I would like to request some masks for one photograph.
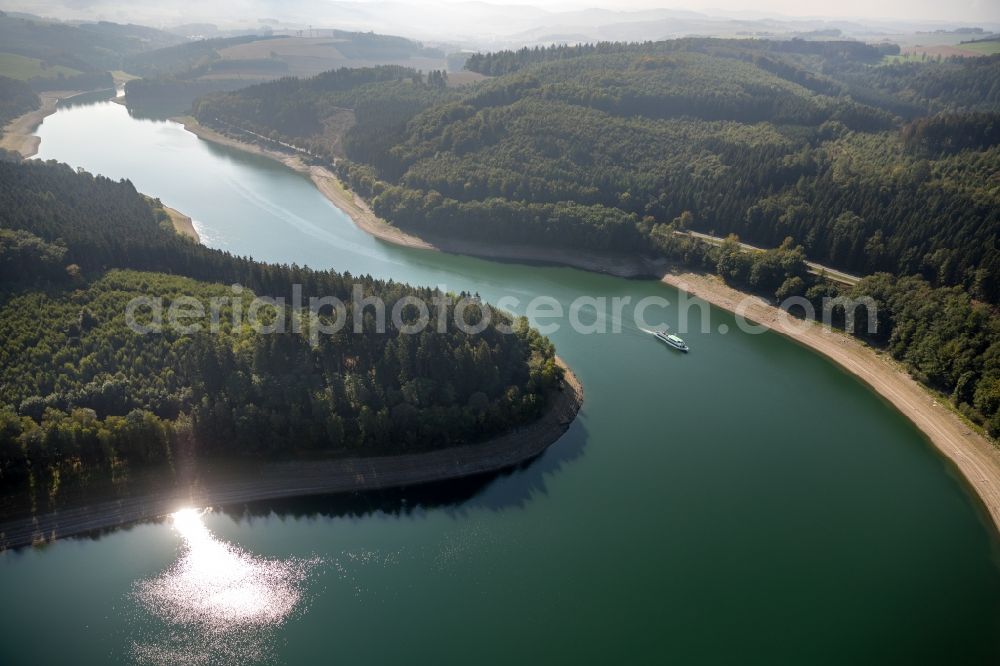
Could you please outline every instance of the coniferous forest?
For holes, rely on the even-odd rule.
[[[436,78],[397,68],[335,71],[309,80],[286,79],[200,100],[195,107],[199,121],[222,128],[237,127],[294,143],[338,162],[341,172],[391,223],[419,232],[456,234],[497,241],[534,242],[649,253],[649,228],[691,212],[694,229],[723,236],[734,232],[747,242],[774,248],[791,235],[812,260],[854,273],[920,274],[936,286],[961,285],[975,297],[995,304],[1000,298],[996,170],[1000,148],[995,128],[1000,90],[1000,57],[924,64],[878,65],[882,50],[857,44],[683,40],[663,43],[543,49],[472,57],[467,66],[485,73],[506,72],[477,86],[459,89],[436,85]],[[354,110],[354,124],[345,133],[340,119],[345,109]]]
[[[848,42],[684,39],[636,44],[611,43],[527,49],[472,55],[466,68],[491,77],[472,86],[448,87],[446,75],[395,68],[334,71],[311,79],[288,78],[195,101],[198,121],[245,140],[244,130],[305,149],[318,161],[327,163],[386,220],[413,233],[631,253],[719,272],[731,283],[772,296],[804,295],[816,301],[836,293],[872,295],[882,307],[879,330],[869,341],[889,349],[921,381],[948,396],[960,411],[1000,435],[1000,250],[996,233],[1000,226],[1000,56],[886,64],[899,47]],[[690,229],[776,249],[751,257],[731,246],[713,247],[677,234]],[[849,289],[819,280],[804,269],[806,259],[867,278]]]
[[[586,0],[216,0],[12,0],[0,9],[0,591],[0,664],[359,664],[865,666],[1000,665],[1000,0],[860,2]]]
[[[562,378],[551,343],[522,322],[490,309],[491,323],[479,334],[464,333],[455,325],[455,298],[431,312],[431,322],[421,334],[402,334],[388,317],[386,333],[378,333],[375,310],[362,310],[357,335],[350,301],[354,284],[384,301],[389,312],[400,298],[416,296],[430,303],[436,292],[349,274],[264,264],[200,246],[175,233],[165,213],[137,192],[129,181],[114,181],[54,163],[0,161],[0,339],[0,479],[7,483],[101,472],[125,466],[168,462],[180,454],[286,456],[308,452],[330,455],[380,455],[470,443],[535,419],[544,410],[548,393]],[[294,326],[293,285],[301,285],[302,298],[333,296],[347,303],[345,325],[335,335],[269,334],[232,317],[234,308],[246,313],[254,296],[288,299],[260,315],[266,324]],[[146,335],[126,326],[126,306],[133,297],[163,296],[165,310],[180,298],[221,299],[218,331],[181,332],[170,327]],[[462,318],[472,326],[484,315],[479,308],[466,308]],[[321,322],[332,325],[340,314],[329,308],[318,312]],[[401,310],[404,328],[419,316],[409,305]],[[504,334],[498,326],[510,325],[515,332]],[[298,322],[306,332],[316,322]]]
[[[8,77],[0,76],[0,125],[5,125],[11,120],[27,112],[37,109],[41,103],[38,97],[28,84]]]

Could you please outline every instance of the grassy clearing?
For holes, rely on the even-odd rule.
[[[1000,39],[988,41],[971,43],[960,44],[960,48],[967,50],[974,51],[982,55],[994,55],[1000,53]]]
[[[79,70],[59,65],[46,65],[42,60],[9,53],[0,53],[0,75],[20,80],[28,80],[34,78],[54,78],[61,74],[66,77],[81,74]]]
[[[122,70],[113,70],[111,73],[113,77],[116,82],[125,82],[141,78],[141,77],[131,74]]]
[[[902,54],[884,57],[881,64],[890,64],[906,62],[929,62],[952,57],[976,57],[993,55],[1000,52],[1000,40],[993,40],[985,42],[965,43],[951,45],[911,46],[905,47]]]
[[[895,64],[909,62],[919,62],[926,61],[927,57],[923,57],[919,54],[911,53],[910,54],[892,55],[885,55],[881,64]]]

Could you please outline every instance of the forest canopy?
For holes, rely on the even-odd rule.
[[[329,271],[265,264],[200,246],[174,233],[164,213],[124,181],[115,181],[54,163],[0,163],[0,340],[0,477],[4,482],[43,481],[49,474],[88,474],[130,465],[168,462],[179,454],[291,456],[308,450],[326,455],[378,455],[473,443],[539,417],[561,376],[551,343],[525,324],[490,308],[490,322],[480,334],[466,332],[455,325],[454,298],[420,334],[406,335],[390,321],[386,333],[377,332],[371,312],[363,312],[355,334],[352,309],[346,310],[347,326],[315,340],[296,334],[271,335],[232,321],[231,314],[256,295],[291,296],[299,284],[304,298],[333,295],[347,302],[356,284],[391,307],[402,298],[443,296],[435,291]],[[226,299],[218,332],[181,333],[169,328],[144,336],[126,326],[126,305],[136,295],[163,298],[167,307],[179,298]],[[272,317],[291,320],[296,314],[282,305]],[[513,333],[501,332],[499,324],[511,325]]]
[[[469,59],[469,68],[497,77],[459,89],[436,85],[434,77],[398,68],[330,72],[312,79],[289,78],[199,100],[194,106],[197,119],[222,131],[246,130],[304,148],[321,159],[335,161],[340,174],[390,222],[419,233],[459,235],[491,241],[526,242],[655,254],[648,229],[690,212],[693,229],[722,236],[733,233],[759,246],[775,247],[790,235],[811,259],[851,273],[918,274],[935,286],[957,285],[991,304],[1000,301],[999,188],[995,177],[1000,160],[994,117],[1000,101],[1000,57],[880,65],[887,48],[851,42],[784,42],[695,39],[639,44],[610,43],[477,55]]]
[[[8,77],[0,76],[0,126],[5,125],[12,120],[25,113],[39,108],[40,102],[38,95],[34,92],[28,84]]]
[[[997,112],[1000,107],[1000,56],[886,64],[899,47],[846,41],[683,39],[639,44],[605,43],[472,54],[465,66],[492,78],[460,88],[441,86],[438,78],[400,69],[329,73],[312,79],[287,79],[197,101],[194,108],[199,121],[244,140],[275,140],[307,150],[316,161],[327,162],[383,219],[419,235],[614,251],[670,260],[718,273],[733,284],[773,297],[803,296],[818,305],[824,296],[874,294],[881,312],[876,334],[854,331],[888,350],[927,385],[948,396],[958,410],[1000,436],[1000,321],[995,309],[1000,300],[1000,147]],[[855,287],[834,286],[806,270],[805,259],[868,278]],[[691,230],[733,239],[716,248],[684,234]],[[748,254],[735,239],[772,250]]]

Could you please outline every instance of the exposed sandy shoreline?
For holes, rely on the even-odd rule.
[[[273,159],[298,172],[309,176],[318,189],[336,206],[349,215],[357,226],[378,239],[397,245],[412,248],[436,250],[491,259],[524,261],[562,265],[629,278],[644,277],[659,277],[663,272],[666,262],[654,262],[631,256],[575,250],[564,250],[506,243],[481,243],[426,235],[418,237],[391,225],[375,215],[360,197],[347,190],[334,173],[322,166],[308,166],[300,156],[236,140],[203,125],[193,118],[186,116],[173,119],[195,135],[208,141]]]
[[[274,159],[299,172],[308,174],[321,192],[349,216],[363,230],[384,241],[408,247],[438,250],[487,258],[558,264],[630,278],[652,276],[726,310],[738,313],[822,354],[869,385],[915,424],[957,469],[984,505],[996,530],[1000,532],[1000,450],[966,423],[892,360],[856,339],[817,324],[806,327],[790,326],[785,323],[801,323],[763,300],[731,288],[715,276],[675,270],[666,263],[608,254],[420,237],[413,236],[378,218],[360,198],[346,190],[334,174],[322,167],[309,167],[297,156],[234,140],[199,124],[192,118],[177,119],[190,131],[204,139]]]
[[[195,229],[191,218],[170,207],[163,205],[162,208],[167,213],[176,232],[191,239],[196,243],[200,243],[200,237]]]
[[[74,506],[40,515],[15,517],[0,524],[0,550],[44,543],[55,539],[107,529],[165,515],[186,506],[215,506],[291,497],[376,490],[450,480],[502,471],[537,457],[562,436],[575,418],[583,400],[583,387],[567,366],[559,360],[565,372],[563,388],[552,395],[548,411],[535,422],[482,443],[455,447],[423,453],[383,457],[261,463],[252,474],[241,474],[237,478],[203,479],[193,472],[190,482],[180,487],[153,493]]]
[[[24,158],[29,158],[37,154],[40,138],[33,133],[45,117],[55,112],[59,101],[80,94],[80,91],[51,91],[37,94],[41,101],[40,108],[22,115],[9,122],[3,129],[3,134],[0,138],[0,148],[20,153]]]
[[[147,196],[147,200],[156,207],[161,209],[168,215],[175,232],[192,240],[196,243],[200,243],[200,237],[195,229],[191,218],[170,207],[165,205],[160,201],[157,205],[157,200]]]
[[[996,529],[1000,532],[1000,450],[965,422],[947,406],[940,404],[933,394],[914,379],[886,354],[880,353],[857,339],[818,323],[802,322],[756,296],[750,296],[726,285],[720,277],[689,272],[670,272],[663,276],[662,281],[683,290],[716,306],[739,314],[749,321],[760,324],[824,355],[863,381],[891,403],[926,435],[937,449],[956,467],[986,508]]]
[[[0,137],[0,148],[20,153],[23,158],[27,159],[36,156],[41,139],[34,133],[44,118],[55,112],[60,101],[83,93],[76,91],[55,91],[38,94],[42,104],[38,109],[19,116],[5,126]],[[200,238],[195,229],[191,218],[168,206],[160,205],[170,218],[176,232],[200,243]]]

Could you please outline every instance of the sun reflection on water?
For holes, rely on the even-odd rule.
[[[158,576],[136,583],[135,594],[141,606],[165,625],[164,640],[135,645],[135,656],[142,661],[154,663],[240,663],[261,659],[267,647],[267,630],[280,626],[301,602],[303,583],[319,560],[294,559],[274,560],[255,556],[230,543],[217,539],[204,524],[202,511],[186,507],[170,516],[173,528],[183,540],[180,557],[170,568]]]

